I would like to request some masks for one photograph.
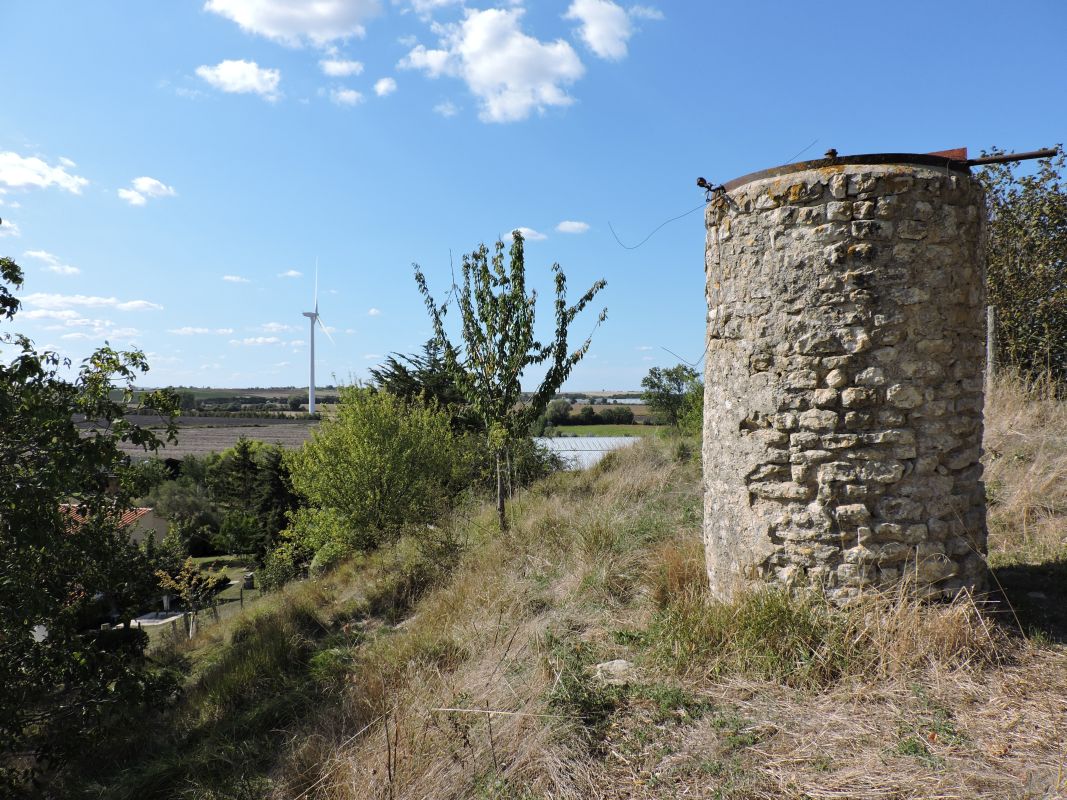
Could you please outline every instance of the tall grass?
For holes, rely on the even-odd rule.
[[[1057,397],[1056,387],[1047,380],[1029,382],[1007,373],[997,378],[988,392],[985,419],[985,478],[989,500],[990,560],[993,566],[1016,563],[1037,563],[1064,558],[1067,553],[1067,403]]]
[[[596,796],[899,797],[960,796],[947,781],[1003,787],[1004,759],[964,750],[980,726],[965,731],[967,715],[996,728],[1011,708],[1026,708],[1011,730],[1012,769],[1051,761],[1066,682],[1060,650],[1035,648],[990,619],[981,603],[963,594],[950,604],[924,604],[905,589],[838,608],[817,593],[760,586],[721,603],[709,597],[701,536],[700,466],[695,446],[652,436],[583,472],[553,475],[515,496],[511,531],[495,531],[492,507],[460,509],[437,550],[402,542],[285,595],[264,615],[241,623],[198,658],[196,685],[188,695],[173,755],[151,759],[98,796],[274,798],[289,800],[353,800],[357,798],[575,798]],[[1063,455],[1039,438],[1067,433],[1063,409],[1036,389],[1000,384],[993,391],[988,422],[995,556],[1018,563],[1064,552],[1055,539],[1064,490],[1047,482],[1064,467]],[[598,662],[621,658],[630,662],[630,677],[624,686],[607,686],[595,675]],[[1033,397],[1039,408],[1029,417],[1021,397]],[[1013,519],[1027,513],[1026,535]]]
[[[775,586],[762,586],[743,590],[728,601],[714,600],[705,591],[685,592],[656,613],[642,639],[655,661],[678,672],[713,678],[736,674],[803,687],[824,687],[844,678],[873,679],[915,673],[934,665],[940,668],[980,667],[1004,661],[1011,647],[1003,631],[989,622],[969,595],[961,595],[949,604],[928,605],[905,587],[879,595],[873,595],[842,609],[814,590],[797,591]]]

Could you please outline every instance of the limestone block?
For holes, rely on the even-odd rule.
[[[836,427],[838,420],[838,413],[830,410],[818,410],[812,409],[801,413],[798,418],[800,427],[806,430],[817,431],[832,431]]]
[[[838,389],[847,385],[848,381],[848,376],[842,369],[832,369],[826,376],[824,380],[827,386],[834,389]]]
[[[847,408],[861,407],[870,404],[875,398],[870,391],[864,388],[853,387],[844,390],[841,394],[841,401],[843,406]]]
[[[894,384],[888,388],[886,395],[888,402],[898,407],[907,409],[914,408],[922,403],[923,399],[923,394],[914,386],[902,384]]]

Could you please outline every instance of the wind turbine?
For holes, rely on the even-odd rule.
[[[318,259],[316,258],[314,299],[314,310],[309,312],[302,312],[304,316],[309,318],[310,326],[310,378],[308,395],[309,399],[308,406],[309,414],[315,414],[315,327],[317,323],[333,344],[336,344],[326,327],[321,321],[318,311]]]

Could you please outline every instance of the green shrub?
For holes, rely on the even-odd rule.
[[[352,551],[342,543],[335,541],[329,541],[317,550],[309,565],[310,574],[314,576],[322,575],[335,567]]]
[[[286,541],[265,556],[263,567],[257,572],[260,588],[264,591],[273,591],[277,590],[301,574],[303,566],[312,555],[310,551],[301,544],[294,541]]]
[[[467,481],[464,455],[451,428],[449,415],[437,407],[403,400],[387,393],[349,386],[341,391],[337,417],[325,420],[300,450],[287,456],[294,488],[315,506],[332,509],[343,517],[351,529],[368,532],[363,546],[373,546],[383,533],[395,532],[404,525],[431,521],[450,506],[452,498]]]
[[[289,514],[289,525],[282,534],[282,539],[299,544],[302,549],[312,555],[329,545],[348,551],[371,547],[376,541],[376,535],[354,530],[346,517],[338,510],[331,508],[315,508],[305,507]]]

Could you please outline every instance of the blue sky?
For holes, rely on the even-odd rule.
[[[320,311],[337,344],[316,337],[318,383],[359,379],[388,352],[415,352],[431,332],[410,268],[417,261],[440,297],[449,288],[449,260],[517,227],[528,228],[527,282],[541,289],[543,335],[550,335],[550,264],[562,263],[574,295],[602,276],[609,282],[596,303],[610,310],[588,356],[566,384],[569,389],[631,389],[651,366],[698,358],[703,348],[703,224],[699,212],[672,223],[635,251],[617,245],[609,221],[626,244],[639,241],[662,221],[701,204],[698,174],[718,182],[795,158],[817,158],[824,152],[931,151],[961,146],[1035,149],[1067,139],[1067,4],[1062,2],[730,3],[671,0],[634,4],[595,0],[324,0],[0,1],[0,218],[0,249],[25,267],[24,308],[12,328],[76,360],[104,341],[150,353],[149,385],[260,386],[307,384],[307,326],[316,257],[320,265]],[[596,318],[592,309],[574,324],[575,339],[584,337]]]

